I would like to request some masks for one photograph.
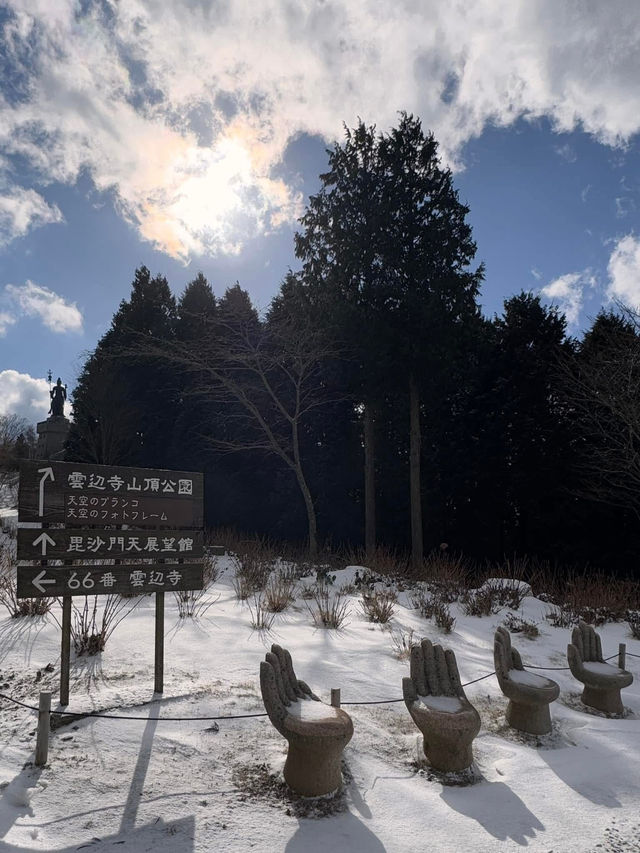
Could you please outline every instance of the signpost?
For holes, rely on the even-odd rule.
[[[203,477],[202,473],[47,461],[26,461],[21,464],[18,515],[19,524],[39,523],[41,527],[21,527],[18,531],[18,562],[32,562],[29,566],[19,565],[17,572],[17,598],[63,596],[62,623],[60,705],[68,705],[70,648],[71,600],[73,595],[156,593],[155,657],[155,691],[163,692],[164,628],[164,591],[203,589],[203,562],[193,562],[203,556]],[[48,560],[63,560],[65,566],[49,566]]]

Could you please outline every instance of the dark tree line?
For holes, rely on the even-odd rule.
[[[200,273],[176,301],[165,278],[142,267],[136,270],[130,298],[122,301],[110,327],[87,360],[73,396],[75,418],[67,448],[68,459],[205,471],[207,522],[308,542],[313,554],[321,542],[407,547],[418,564],[424,552],[446,542],[451,550],[487,559],[525,553],[564,564],[595,564],[629,571],[639,541],[640,411],[636,390],[640,372],[640,334],[632,315],[600,313],[581,343],[567,336],[564,316],[525,291],[507,300],[501,316],[483,318],[477,300],[484,269],[474,264],[476,247],[450,173],[438,161],[436,140],[406,114],[386,136],[361,123],[333,146],[319,192],[310,199],[295,242],[301,270],[288,273],[264,318],[238,283],[218,297]]]

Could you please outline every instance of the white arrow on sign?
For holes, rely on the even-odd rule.
[[[42,557],[46,555],[47,544],[55,546],[55,542],[46,532],[42,532],[32,543],[34,546],[41,545],[41,549]]]
[[[46,573],[46,569],[44,569],[34,578],[32,580],[33,585],[42,593],[46,593],[46,589],[44,585],[55,584],[57,580],[49,578],[45,578]]]
[[[55,476],[51,467],[45,467],[47,468],[38,469],[38,473],[42,474],[39,486],[39,516],[43,516],[44,512],[44,487],[47,479],[55,480]]]

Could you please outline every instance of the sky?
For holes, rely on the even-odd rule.
[[[468,204],[480,261],[487,267],[480,300],[487,316],[499,313],[506,297],[527,289],[565,312],[570,333],[579,336],[599,310],[617,301],[640,305],[640,7],[635,0],[536,0],[395,0],[260,0],[0,0],[0,414],[18,413],[33,422],[47,417],[49,369],[72,389],[84,360],[103,334],[141,263],[166,276],[176,296],[202,270],[218,295],[238,280],[260,309],[266,308],[288,269],[297,269],[292,238],[310,193],[316,192],[327,161],[326,149],[360,119],[386,133],[397,122],[399,110],[415,114],[438,139],[443,163],[452,169],[461,200]]]

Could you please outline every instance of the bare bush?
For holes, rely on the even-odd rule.
[[[640,611],[629,611],[627,617],[627,621],[633,638],[640,640]]]
[[[562,628],[569,628],[578,623],[578,618],[570,605],[564,603],[560,605],[553,605],[545,612],[545,618],[552,626]]]
[[[514,633],[521,633],[528,638],[532,639],[539,636],[539,630],[536,623],[527,620],[513,613],[508,613],[503,621],[503,625],[510,631]]]
[[[437,600],[434,611],[434,620],[437,626],[446,634],[450,633],[455,625],[455,619],[452,615],[448,604],[441,600]]]
[[[108,640],[117,626],[141,601],[142,597],[133,600],[114,594],[104,596],[92,596],[94,604],[90,605],[88,596],[84,596],[84,604],[79,607],[75,604],[76,598],[72,599],[71,637],[77,655],[94,655],[103,651]],[[100,598],[101,609],[97,606]]]
[[[545,617],[552,624],[561,627],[567,627],[576,623],[580,619],[597,626],[610,622],[618,622],[627,620],[629,610],[640,609],[640,584],[634,580],[612,577],[599,572],[584,574],[570,573],[564,576],[556,572],[548,575],[544,580],[544,586],[537,577],[536,583],[545,589],[539,596],[552,605]]]
[[[271,629],[275,618],[275,613],[268,610],[265,604],[264,594],[260,593],[253,596],[253,600],[248,599],[247,604],[250,614],[250,621],[251,627],[255,630],[268,633]]]
[[[316,586],[313,592],[312,603],[306,602],[307,607],[312,616],[314,623],[317,627],[340,629],[345,624],[349,609],[349,601],[343,601],[343,596],[338,592],[332,593],[326,586]]]
[[[528,587],[517,579],[505,578],[495,578],[487,581],[478,589],[465,592],[461,598],[463,609],[467,615],[476,616],[490,615],[498,612],[504,606],[515,609],[519,608],[527,592]]]
[[[245,543],[241,553],[234,554],[231,558],[235,571],[234,586],[237,599],[246,600],[250,595],[264,590],[273,568],[274,557],[271,551],[259,540],[251,540]]]
[[[393,655],[399,660],[405,660],[409,658],[411,653],[411,648],[415,643],[415,633],[413,629],[409,629],[409,631],[407,632],[400,630],[391,633],[391,637],[393,646]]]
[[[418,589],[410,596],[410,600],[413,607],[418,610],[424,619],[430,619],[433,617],[435,608],[436,598],[433,594],[426,592],[422,589]]]
[[[450,555],[445,551],[438,550],[431,553],[425,558],[419,579],[426,581],[430,590],[434,592],[438,598],[446,603],[454,603],[468,587],[470,578],[472,574],[471,568],[467,561],[461,556]]]
[[[264,594],[265,605],[266,609],[273,613],[283,612],[295,599],[295,592],[296,584],[294,580],[280,573],[270,579],[265,589]]]
[[[375,575],[383,577],[390,577],[395,579],[407,576],[409,567],[409,558],[405,552],[383,546],[377,546],[374,550],[368,553],[363,548],[347,550],[344,556],[347,565],[363,566]]]
[[[220,572],[217,558],[214,556],[205,558],[203,566],[203,588],[195,590],[181,590],[173,593],[178,607],[178,614],[180,619],[191,618],[201,618],[219,598],[207,600],[205,597],[219,577]]]
[[[0,603],[7,611],[11,618],[31,617],[44,615],[50,611],[54,599],[49,597],[41,598],[18,598],[16,574],[12,551],[9,547],[2,545],[0,549]]]
[[[420,611],[421,615],[426,619],[433,619],[438,627],[445,633],[450,633],[455,625],[455,620],[450,611],[449,604],[445,598],[441,598],[437,593],[427,593],[422,590],[418,590],[412,595],[411,600],[412,606]]]
[[[384,591],[364,592],[360,604],[363,611],[369,621],[384,624],[388,623],[394,614],[397,597],[394,592]]]

